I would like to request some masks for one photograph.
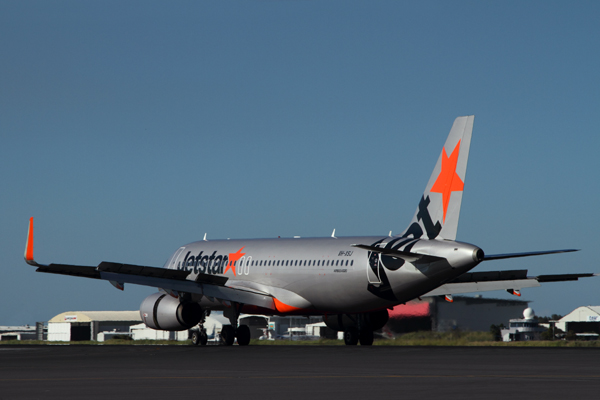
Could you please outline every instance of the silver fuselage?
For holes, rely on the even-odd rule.
[[[166,268],[190,271],[189,280],[195,280],[198,275],[206,274],[228,277],[226,286],[249,289],[271,294],[300,314],[316,314],[342,312],[364,312],[397,305],[427,293],[451,279],[462,274],[479,264],[476,254],[479,249],[473,245],[452,241],[415,239],[394,237],[369,236],[365,237],[295,238],[227,240],[201,241],[190,243],[177,250],[165,264]],[[391,246],[400,250],[409,249],[414,252],[440,258],[430,262],[411,262],[378,254],[350,246],[354,244],[376,244],[380,247]],[[214,309],[219,309],[219,303],[207,297],[198,296],[201,305]],[[241,257],[230,266],[230,256],[237,257]]]

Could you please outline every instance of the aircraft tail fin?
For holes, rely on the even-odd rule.
[[[417,238],[421,237],[455,240],[457,231],[471,138],[474,116],[465,116],[456,118],[449,134],[409,227],[400,236]]]

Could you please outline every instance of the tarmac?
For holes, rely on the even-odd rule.
[[[66,399],[75,398],[98,399],[116,398],[121,399],[176,398],[221,399],[372,399],[378,396],[408,399],[444,398],[449,399],[573,398],[596,397],[600,389],[600,349],[592,348],[465,347],[257,346],[208,346],[204,347],[182,346],[123,346],[32,345],[28,346],[0,346],[0,399]]]

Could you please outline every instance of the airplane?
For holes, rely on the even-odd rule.
[[[473,125],[474,116],[463,116],[455,120],[409,226],[401,234],[382,236],[336,237],[334,229],[331,237],[216,240],[205,239],[181,246],[171,256],[162,268],[107,262],[94,266],[36,263],[33,254],[33,218],[30,218],[25,251],[25,261],[42,272],[106,280],[122,291],[125,283],[155,287],[161,290],[143,299],[140,308],[141,319],[152,329],[175,331],[192,329],[192,344],[206,345],[208,339],[202,323],[212,310],[221,310],[230,323],[222,328],[221,339],[225,345],[249,345],[251,336],[248,326],[237,324],[241,313],[265,315],[322,315],[327,326],[337,331],[342,331],[345,345],[372,345],[374,331],[382,328],[388,320],[388,309],[414,299],[429,296],[442,296],[451,302],[453,294],[501,290],[520,296],[520,290],[547,282],[567,281],[597,275],[592,273],[528,276],[526,270],[468,272],[484,261],[578,251],[570,249],[489,255],[473,244],[456,241],[457,231]]]

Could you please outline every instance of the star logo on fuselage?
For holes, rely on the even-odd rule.
[[[445,148],[443,148],[441,170],[434,184],[429,192],[442,193],[443,209],[443,218],[445,223],[445,221],[447,210],[452,192],[459,191],[463,191],[464,186],[463,182],[456,172],[456,168],[457,164],[460,146],[460,141],[459,141],[449,157],[447,154]]]
[[[224,274],[230,269],[233,271],[234,276],[237,276],[236,271],[235,262],[239,260],[243,256],[246,254],[241,252],[245,246],[241,247],[236,253],[229,253],[229,255],[228,260],[229,260],[228,264],[225,269]]]

